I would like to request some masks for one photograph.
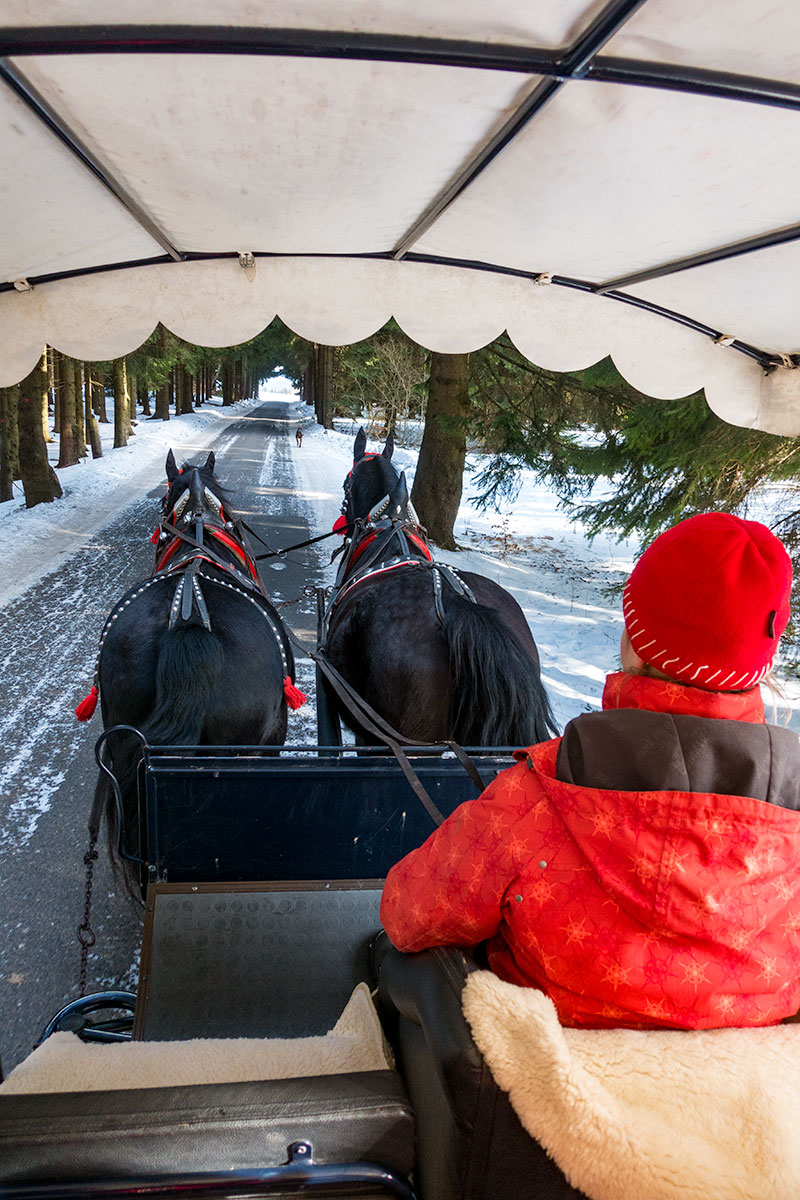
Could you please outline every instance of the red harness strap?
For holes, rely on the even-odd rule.
[[[205,532],[213,536],[235,555],[239,562],[248,572],[256,583],[260,582],[254,562],[238,541],[222,530],[206,527]],[[181,545],[181,537],[174,536],[156,565],[156,572],[162,572]],[[192,557],[203,557],[202,552],[198,551]],[[211,558],[206,560],[212,562]]]
[[[354,549],[349,565],[348,572],[352,569],[354,565],[369,545],[376,539],[377,535],[376,533],[372,533],[361,541]]]
[[[424,541],[419,535],[407,531],[406,535],[409,541],[421,552],[425,559],[429,562],[433,562],[433,557],[428,547]],[[377,537],[377,533],[372,533],[361,541],[355,549],[351,558],[348,570],[348,574],[359,558],[367,548]]]
[[[429,562],[433,562],[433,557],[429,548],[420,535],[409,532],[406,535],[409,541],[413,543],[422,553]]]

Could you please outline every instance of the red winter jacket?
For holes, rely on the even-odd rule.
[[[585,786],[556,777],[560,738],[517,752],[518,764],[501,773],[478,799],[461,805],[426,842],[393,867],[386,881],[380,915],[390,939],[401,950],[411,952],[442,944],[474,945],[486,939],[490,967],[507,982],[542,988],[553,1000],[564,1025],[701,1028],[775,1023],[800,1009],[800,813],[780,804],[800,804],[800,752],[795,735],[765,725],[759,689],[731,696],[620,673],[607,679],[603,709],[638,709],[646,712],[590,714],[596,734],[621,719],[663,722],[694,737],[678,772],[693,771],[705,748],[696,734],[728,734],[728,745],[771,737],[784,764],[773,767],[772,741],[751,767],[763,776],[770,799],[697,790],[629,790]],[[630,741],[630,753],[608,763],[610,771],[646,770],[650,752],[646,742]],[[776,771],[790,799],[774,796]],[[760,727],[732,725],[732,721],[757,722]]]

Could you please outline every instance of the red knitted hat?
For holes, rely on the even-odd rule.
[[[624,621],[634,652],[646,663],[680,682],[709,690],[740,691],[754,686],[768,672],[790,615],[791,562],[783,545],[765,525],[720,512],[690,517],[659,536],[638,560],[626,585],[623,600]]]

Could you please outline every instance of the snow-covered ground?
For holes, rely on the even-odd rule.
[[[463,549],[456,553],[438,552],[443,560],[491,577],[513,594],[528,618],[541,655],[543,678],[560,725],[583,710],[599,708],[604,676],[618,667],[618,649],[622,626],[619,590],[638,552],[638,544],[600,536],[590,543],[580,525],[572,525],[551,492],[526,472],[517,500],[499,512],[479,514],[467,503],[471,488],[467,475],[455,539]],[[41,580],[127,503],[151,490],[170,445],[179,457],[198,455],[234,421],[258,401],[246,401],[223,410],[218,401],[168,423],[140,420],[128,448],[112,449],[107,439],[103,458],[59,471],[65,498],[26,512],[21,497],[0,505],[0,607]],[[343,480],[352,462],[353,439],[357,426],[341,422],[330,432],[317,425],[309,409],[294,397],[286,396],[287,416],[304,427],[303,449],[292,457],[296,479],[275,482],[291,487],[299,509],[316,534],[329,531],[340,510]],[[800,684],[787,681],[787,711],[776,715],[800,729]],[[397,446],[393,460],[412,480],[418,450]],[[283,400],[285,395],[264,391],[261,399]],[[380,443],[371,440],[369,449],[380,449]]]

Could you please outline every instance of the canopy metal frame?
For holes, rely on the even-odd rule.
[[[300,257],[399,259],[479,270],[537,280],[545,276],[496,264],[413,253],[414,244],[540,112],[560,89],[570,83],[593,82],[661,89],[800,111],[800,86],[789,82],[682,65],[602,56],[602,47],[649,0],[611,0],[571,45],[556,51],[545,48],[382,33],[239,26],[131,25],[66,25],[47,28],[0,28],[0,79],[111,193],[120,205],[165,249],[165,255],[31,277],[24,282],[33,285],[90,274],[173,261],[208,260],[237,257],[236,253],[196,254],[174,246],[168,236],[26,78],[16,59],[53,55],[144,54],[209,54],[300,57],[394,62],[520,73],[540,77],[519,107],[489,141],[476,147],[468,162],[419,216],[392,248],[380,253],[352,255],[294,255]],[[589,292],[654,313],[724,343],[758,361],[768,371],[786,361],[690,317],[619,290],[624,287],[800,239],[799,223],[692,254],[601,283],[555,275],[546,279],[554,285]],[[287,257],[254,249],[258,257]],[[0,283],[0,293],[13,289],[14,283]]]

